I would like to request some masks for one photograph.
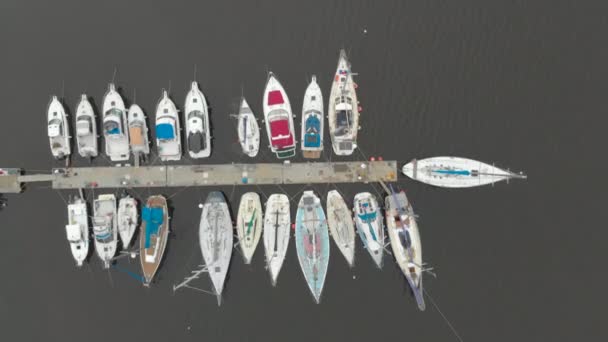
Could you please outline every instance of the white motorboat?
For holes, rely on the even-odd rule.
[[[250,157],[254,157],[258,155],[260,140],[260,130],[256,119],[252,111],[244,97],[241,100],[238,116],[237,132],[243,152]]]
[[[353,79],[349,61],[344,50],[341,50],[337,68],[332,85],[329,99],[328,114],[330,137],[332,141],[333,150],[336,155],[351,155],[357,147],[357,136],[359,128],[359,109],[356,91],[356,86]]]
[[[107,92],[104,97],[102,109],[103,131],[105,143],[105,154],[113,161],[125,161],[129,159],[129,136],[127,116],[125,105],[122,98],[115,88],[114,84],[110,83]]]
[[[262,233],[263,213],[260,198],[258,194],[254,192],[249,192],[242,195],[237,216],[236,228],[240,247],[244,258],[245,264],[250,264],[254,253],[260,239]]]
[[[412,179],[434,186],[450,188],[459,188],[472,187],[490,184],[500,181],[507,180],[515,178],[520,179],[526,179],[525,175],[501,169],[492,165],[470,159],[457,157],[435,157],[419,160],[415,159],[402,167],[402,173]]]
[[[138,214],[137,201],[132,197],[127,195],[119,200],[118,211],[118,230],[120,238],[121,239],[123,248],[127,249],[130,245],[136,229],[138,222]]]
[[[140,155],[147,156],[150,152],[150,145],[148,135],[148,128],[145,114],[140,106],[136,104],[132,104],[128,112],[128,124],[131,150],[137,159]]]
[[[69,127],[67,119],[67,115],[63,106],[56,96],[53,96],[47,110],[47,129],[50,145],[52,155],[57,159],[61,159],[67,157],[71,154]]]
[[[72,254],[79,268],[87,258],[89,251],[89,226],[86,202],[78,196],[73,202],[68,205],[68,223],[65,227]]]
[[[286,93],[283,87],[274,74],[271,71],[268,76],[263,99],[263,109],[265,120],[265,124],[270,143],[270,149],[280,159],[293,157],[295,155],[296,141],[292,109]]]
[[[109,268],[117,250],[118,237],[117,228],[117,218],[116,199],[113,194],[101,194],[94,202],[93,230],[96,252],[102,262],[105,269]]]
[[[375,197],[367,191],[356,195],[354,199],[354,206],[353,210],[355,214],[354,220],[360,237],[366,249],[378,267],[382,269],[383,263],[383,254],[385,237],[384,232],[383,218],[381,212],[381,210]]]
[[[334,241],[345,258],[348,264],[351,268],[354,266],[355,246],[355,234],[354,225],[350,211],[340,193],[336,190],[330,190],[327,195],[327,218],[329,229]]]
[[[163,94],[157,106],[156,113],[156,138],[159,158],[163,161],[176,161],[181,159],[181,141],[180,126],[177,108],[173,102],[169,97],[167,92],[163,90]]]
[[[205,158],[210,156],[211,152],[211,138],[209,121],[208,106],[205,97],[199,88],[198,83],[194,81],[191,86],[191,88],[186,97],[184,109],[184,119],[186,131],[186,142],[188,153],[191,158]]]
[[[301,146],[304,158],[311,158],[316,159],[320,158],[322,152],[324,147],[323,142],[323,129],[324,125],[323,110],[323,99],[321,90],[316,80],[316,76],[312,76],[311,82],[305,92],[302,113],[301,138],[302,140]]]
[[[92,106],[88,99],[86,94],[83,94],[76,110],[76,135],[78,150],[81,157],[90,158],[96,157],[98,153],[97,129],[94,111]]]
[[[271,278],[272,285],[276,286],[277,281],[289,244],[291,219],[290,212],[290,203],[287,195],[281,194],[272,194],[268,199],[266,203],[266,210],[264,218],[264,228],[263,238],[265,249],[266,262]]]

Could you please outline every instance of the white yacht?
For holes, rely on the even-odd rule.
[[[129,159],[129,135],[127,117],[125,105],[122,98],[115,88],[114,84],[110,83],[107,91],[104,97],[102,109],[103,132],[105,143],[105,154],[113,161],[125,161]]]
[[[159,157],[163,161],[176,161],[181,159],[181,141],[180,126],[177,108],[173,102],[169,97],[167,92],[163,90],[163,94],[157,106],[156,113],[156,137]]]
[[[252,111],[244,97],[241,100],[238,116],[237,132],[243,152],[250,157],[254,157],[258,155],[260,140],[260,130],[256,119]]]
[[[210,156],[211,152],[211,138],[209,121],[208,106],[205,97],[199,88],[198,84],[195,80],[191,86],[191,88],[186,97],[184,109],[184,118],[186,134],[186,142],[188,153],[191,158],[205,158]]]
[[[250,264],[254,254],[262,233],[263,213],[260,198],[258,194],[254,192],[249,192],[242,195],[237,216],[236,228],[240,247],[244,258],[245,264]]]
[[[345,51],[341,49],[337,69],[332,84],[329,100],[328,113],[329,129],[333,150],[336,155],[351,155],[357,147],[357,136],[359,128],[359,110],[356,92],[356,86],[353,80],[350,64],[347,58]]]
[[[71,154],[69,127],[67,119],[67,115],[63,106],[56,96],[53,96],[47,110],[47,129],[50,145],[52,155],[57,159],[61,159],[67,157]]]
[[[127,249],[130,245],[136,229],[138,222],[138,214],[137,201],[132,197],[127,195],[119,200],[117,219],[118,221],[118,231],[122,244],[123,248]]]
[[[290,236],[290,228],[291,222],[289,198],[283,194],[272,194],[268,199],[266,203],[266,210],[264,218],[264,227],[263,238],[265,249],[266,262],[271,278],[272,285],[276,287],[277,279],[279,274],[288,248]]]
[[[86,94],[83,94],[76,110],[76,137],[79,155],[85,158],[95,158],[98,154],[98,142],[96,121],[94,111],[92,106],[88,99]]]
[[[282,159],[295,156],[296,142],[292,108],[284,88],[274,74],[270,71],[265,88],[263,100],[263,110],[266,128],[270,144],[271,151],[276,154],[277,158]]]
[[[137,159],[141,155],[145,157],[150,153],[150,145],[148,135],[148,129],[146,117],[141,107],[136,104],[132,104],[129,109],[128,114],[128,124],[131,150]]]
[[[337,190],[330,190],[327,195],[327,219],[329,229],[334,241],[345,258],[348,264],[351,268],[354,266],[355,246],[355,233],[353,220],[351,216],[351,212],[345,202],[343,198]]]
[[[65,227],[72,254],[79,268],[87,258],[89,250],[89,226],[86,202],[78,196],[73,202],[68,205],[68,223]]]
[[[312,76],[312,79],[305,92],[302,113],[301,136],[301,146],[304,158],[319,159],[324,148],[323,141],[323,128],[324,124],[323,111],[323,99],[321,90],[316,80],[316,76]]]
[[[113,258],[116,254],[118,241],[116,199],[113,194],[101,194],[94,202],[93,233],[94,233],[95,247],[97,254],[103,263],[105,269],[109,269]]]
[[[384,231],[383,219],[380,208],[376,199],[373,195],[368,192],[364,192],[356,195],[354,199],[354,206],[353,210],[355,214],[355,223],[360,237],[366,249],[378,267],[382,269],[383,263],[383,256],[385,236]]]

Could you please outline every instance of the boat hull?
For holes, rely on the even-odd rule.
[[[242,195],[237,216],[237,234],[239,241],[239,245],[242,252],[245,264],[250,264],[260,239],[262,233],[263,213],[259,195],[254,192],[249,192]]]
[[[54,158],[61,159],[68,157],[71,153],[69,129],[69,124],[67,119],[67,115],[63,106],[56,96],[53,96],[51,101],[47,109],[47,130],[51,152]]]
[[[117,226],[117,220],[116,199],[113,194],[104,194],[98,196],[98,199],[94,201],[94,227],[95,245],[96,253],[101,260],[105,269],[109,269],[113,258],[116,255],[118,239]],[[95,223],[104,221],[108,228],[103,231],[97,228],[102,225],[96,225]]]
[[[105,152],[112,162],[129,160],[130,147],[129,144],[129,137],[128,124],[125,105],[121,96],[115,89],[114,84],[110,84],[108,91],[104,97],[102,109],[102,120],[104,124],[103,131],[105,146]]]
[[[245,99],[246,98],[242,98],[238,116],[237,131],[241,148],[246,155],[250,157],[254,157],[258,155],[260,140],[260,133],[257,121],[251,109]]]
[[[185,130],[187,135],[185,140],[189,156],[194,159],[210,157],[211,151],[211,144],[210,129],[208,107],[205,96],[200,90],[197,82],[192,82],[191,88],[186,97],[184,108],[184,116]]]
[[[351,215],[351,213],[342,197],[337,190],[332,190],[328,192],[327,199],[327,220],[330,233],[335,243],[351,268],[354,266],[355,244],[355,235],[354,224]]]
[[[132,151],[134,155],[142,155],[147,156],[150,152],[150,145],[148,135],[148,128],[145,114],[139,105],[134,104],[129,108],[128,115],[128,122],[131,152]]]
[[[332,84],[329,100],[328,111],[328,119],[330,135],[333,150],[336,155],[351,155],[357,147],[357,138],[359,127],[359,117],[360,115],[355,85],[349,63],[345,51],[341,50],[337,68]]]
[[[265,249],[266,262],[270,274],[272,285],[276,286],[277,280],[289,245],[291,220],[290,211],[290,205],[289,198],[283,194],[272,194],[268,199],[266,205],[266,210],[264,218],[264,227],[263,238]]]
[[[181,159],[181,133],[180,122],[176,106],[169,97],[165,90],[157,106],[156,113],[156,131],[158,152],[159,158],[163,161],[177,161]]]
[[[269,73],[264,93],[263,102],[263,109],[265,120],[265,124],[270,144],[271,151],[280,159],[289,158],[295,156],[296,142],[295,130],[294,128],[292,108],[286,93],[283,87],[273,73]]]
[[[313,76],[311,82],[305,92],[302,111],[301,147],[304,158],[319,159],[324,147],[323,137],[324,133],[323,104],[323,99],[321,90],[316,81],[316,76]]]
[[[162,221],[158,226],[151,220],[146,220],[145,213],[142,217],[140,243],[140,259],[144,281],[144,286],[150,285],[161,263],[166,248],[169,231],[169,224],[168,209],[166,200],[162,195],[149,196],[145,206],[152,209],[159,208],[162,212]],[[156,226],[153,229],[152,225]]]
[[[73,257],[78,267],[82,266],[88,255],[89,251],[89,231],[88,216],[86,202],[78,197],[75,201],[68,205],[68,223],[66,226],[66,231],[68,240]]]
[[[365,248],[378,268],[382,269],[383,263],[383,254],[385,237],[383,219],[376,197],[366,192],[357,194],[354,199],[354,209],[355,214],[354,219],[358,234]]]
[[[118,221],[118,230],[120,239],[122,243],[123,248],[128,248],[130,245],[136,229],[138,222],[137,201],[133,198],[129,196],[122,198],[119,201],[117,217]]]
[[[78,151],[80,156],[86,158],[95,158],[98,154],[97,127],[94,112],[91,104],[86,95],[82,95],[81,100],[78,105],[76,111],[76,136]]]

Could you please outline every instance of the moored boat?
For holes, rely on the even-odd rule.
[[[260,141],[260,135],[258,123],[252,111],[244,97],[241,100],[238,116],[237,132],[243,152],[250,157],[254,157],[258,154]]]
[[[177,108],[174,103],[169,97],[167,91],[163,90],[162,96],[156,108],[156,138],[159,158],[163,161],[176,161],[181,159],[181,141],[180,126]]]
[[[271,194],[266,203],[266,210],[264,218],[264,227],[263,238],[265,249],[266,262],[271,278],[272,285],[276,286],[278,276],[285,258],[289,243],[291,219],[290,212],[290,205],[289,198],[283,194]]]
[[[457,157],[435,157],[419,160],[415,159],[402,167],[402,173],[410,178],[433,186],[451,188],[459,188],[472,187],[490,184],[500,181],[507,180],[515,178],[520,179],[526,179],[525,175],[501,169],[492,165],[470,159]]]
[[[356,86],[353,79],[349,61],[348,61],[345,50],[341,50],[337,68],[332,85],[330,93],[328,109],[328,117],[330,136],[334,153],[338,155],[351,155],[357,147],[357,136],[359,128],[359,109],[356,91]]]
[[[210,156],[211,152],[211,141],[209,119],[207,100],[199,88],[197,81],[193,81],[190,90],[186,96],[184,108],[184,117],[186,136],[186,145],[190,158],[205,158]]]
[[[137,225],[138,221],[137,202],[133,197],[127,195],[119,200],[118,211],[117,215],[118,225],[118,230],[120,238],[121,239],[123,248],[128,248],[134,235]]]
[[[129,135],[127,118],[125,105],[123,100],[119,93],[117,92],[113,83],[110,83],[103,100],[102,112],[103,132],[105,144],[105,154],[113,161],[124,161],[129,159]]]
[[[89,249],[89,226],[86,202],[78,196],[72,203],[68,204],[68,223],[65,228],[68,240],[72,254],[78,267],[82,266],[88,255]]]
[[[128,124],[131,150],[137,159],[140,155],[147,156],[150,152],[150,145],[148,135],[148,128],[145,114],[140,106],[136,104],[132,104],[129,109],[128,114]]]
[[[323,99],[321,90],[316,80],[316,76],[312,75],[312,79],[305,92],[303,104],[302,115],[301,147],[304,157],[316,159],[320,158],[323,148],[323,128],[324,124],[323,113]]]
[[[378,267],[382,269],[383,263],[383,254],[385,237],[384,230],[383,219],[379,205],[374,195],[366,192],[356,194],[354,201],[354,219],[358,233],[366,249]]]
[[[263,109],[266,128],[270,144],[270,149],[280,159],[293,157],[295,155],[296,143],[292,109],[286,93],[283,87],[274,74],[270,71],[265,88],[263,100]]]
[[[311,191],[304,191],[299,203],[296,218],[295,236],[296,238],[296,248],[300,265],[310,290],[317,304],[319,304],[325,280],[329,261],[330,249],[327,223],[320,199]]]
[[[69,156],[71,153],[69,129],[69,125],[67,119],[67,115],[63,106],[56,96],[52,96],[51,102],[49,104],[47,110],[47,130],[51,152],[54,158],[61,159]]]
[[[242,195],[237,216],[237,222],[236,226],[239,243],[244,258],[245,264],[250,264],[254,253],[260,239],[262,233],[263,213],[259,195],[254,192],[249,192]]]
[[[88,99],[86,94],[83,94],[76,110],[76,137],[78,150],[80,157],[91,158],[98,156],[97,126],[93,108]]]
[[[94,206],[93,229],[96,252],[102,262],[105,269],[109,268],[117,250],[118,237],[117,228],[116,197],[112,194],[101,194],[94,202]]]
[[[142,209],[142,219],[140,239],[140,258],[144,279],[144,286],[149,286],[158,269],[165,251],[169,232],[169,224],[168,209],[166,199],[161,195],[155,195],[149,197],[145,205]]]
[[[345,258],[350,267],[354,267],[355,243],[355,236],[354,225],[350,211],[340,193],[336,190],[330,190],[327,195],[327,218],[329,230],[334,241]]]

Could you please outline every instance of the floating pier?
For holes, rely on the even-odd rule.
[[[397,161],[353,161],[351,162],[263,163],[251,164],[221,164],[134,166],[54,168],[49,174],[38,174],[30,175],[22,174],[21,169],[0,169],[0,193],[19,193],[27,183],[41,182],[50,182],[53,189],[127,188],[154,187],[181,187],[194,186],[300,184],[393,182],[397,180]]]

